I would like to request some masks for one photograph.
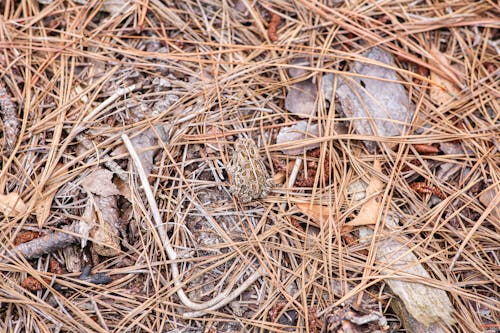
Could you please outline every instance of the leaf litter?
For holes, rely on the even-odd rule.
[[[391,3],[357,7],[345,2],[269,1],[205,1],[122,3],[111,1],[95,8],[89,1],[2,1],[0,81],[5,87],[1,107],[0,221],[1,329],[7,331],[22,322],[26,331],[171,331],[372,332],[376,331],[455,332],[491,331],[498,327],[498,205],[498,47],[495,43],[495,9],[487,1],[470,5],[448,3],[445,11],[439,2]],[[230,194],[226,166],[234,153],[230,148],[238,138],[249,138],[258,143],[260,158],[277,183],[269,195],[243,205]],[[128,135],[140,158],[132,162],[121,135]],[[367,181],[373,186],[363,199]],[[421,300],[422,295],[435,300],[430,304]],[[373,168],[372,160],[380,161],[380,169]]]

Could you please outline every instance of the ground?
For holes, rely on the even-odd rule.
[[[166,1],[7,0],[0,3],[0,321],[1,331],[122,332],[499,332],[500,204],[498,75],[499,71],[498,8],[490,1],[387,1],[282,0]]]

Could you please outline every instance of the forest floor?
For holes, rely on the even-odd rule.
[[[491,1],[460,1],[210,0],[161,1],[7,0],[0,2],[0,331],[10,332],[500,332],[500,212],[499,7]]]

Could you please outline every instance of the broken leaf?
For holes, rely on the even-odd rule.
[[[118,195],[121,193],[116,186],[112,182],[113,173],[111,171],[104,169],[98,169],[84,178],[81,182],[81,186],[87,191],[97,195],[104,196]]]
[[[432,70],[430,77],[433,82],[430,88],[430,96],[433,101],[438,105],[442,105],[446,104],[456,96],[460,93],[460,89],[453,83],[448,80]],[[433,62],[437,63],[438,67],[440,68],[449,75],[454,75],[450,73],[454,70],[461,70],[455,66],[455,68],[451,65],[445,55],[440,52],[437,48],[433,48],[428,52],[434,57]]]
[[[319,147],[319,142],[307,143],[307,139],[313,139],[319,137],[319,126],[316,124],[312,125],[305,121],[300,121],[294,125],[290,127],[285,127],[281,129],[277,137],[277,144],[281,144],[295,142],[299,143],[297,147],[287,148],[281,149],[284,154],[291,155],[298,155],[304,153],[305,151],[313,149]]]
[[[290,87],[290,89],[286,97],[285,103],[285,107],[288,111],[297,115],[300,117],[305,118],[314,115],[316,111],[316,102],[317,90],[316,86],[313,82],[312,78],[296,83]]]
[[[13,192],[5,195],[0,195],[0,212],[9,217],[14,217],[25,212],[27,208],[24,202],[17,193]]]
[[[326,206],[306,203],[296,203],[295,205],[301,213],[311,218],[314,222],[318,223],[317,227],[322,227],[328,224],[329,220],[333,219],[333,212],[331,208]],[[351,232],[352,227],[348,226],[342,226],[342,233]]]
[[[57,192],[56,188],[40,197],[36,204],[35,211],[37,222],[39,227],[43,226],[47,220],[50,214],[50,211],[53,200]]]
[[[93,233],[93,241],[94,249],[99,255],[104,256],[113,256],[117,255],[121,253],[120,245],[120,241],[117,230],[114,229],[110,224],[106,223],[101,223],[97,229]]]
[[[312,78],[310,78],[303,81],[295,83],[291,86],[285,100],[285,107],[288,111],[297,115],[300,117],[305,118],[314,115],[316,112],[316,108],[317,88]],[[309,73],[306,69],[293,67],[289,69],[290,78],[296,78]],[[308,60],[301,58],[293,60],[292,65],[299,66],[309,66],[309,62]]]
[[[406,91],[402,84],[398,83],[398,77],[394,70],[371,63],[367,62],[355,62],[351,72],[357,74],[356,76],[337,76],[338,83],[335,94],[340,104],[341,110],[346,116],[352,118],[351,122],[359,135],[371,135],[379,137],[392,137],[404,134],[413,117],[413,109]],[[392,55],[379,48],[375,47],[367,51],[364,55],[367,59],[374,60],[393,67],[394,63]],[[328,81],[332,84],[334,80],[330,80],[323,78],[323,87],[325,96],[331,96],[332,87],[328,87]],[[370,152],[374,152],[377,146],[376,142],[369,140],[362,140]]]
[[[119,232],[120,224],[119,215],[117,205],[116,196],[110,196],[106,197],[100,196],[96,196],[95,201],[97,210],[96,210],[99,222],[98,227],[92,231],[91,235],[93,236],[94,248],[97,253],[102,256],[114,256],[121,253]]]
[[[491,189],[485,191],[480,195],[479,200],[486,208],[490,205],[491,201],[495,200],[496,195],[497,197],[497,191],[493,188],[489,188]],[[496,215],[496,218],[500,218],[500,208],[498,204],[498,202],[496,206],[492,211],[492,215]]]
[[[381,199],[380,194],[384,187],[382,182],[377,177],[373,176],[371,178],[367,188],[365,197],[370,198],[362,206],[358,215],[355,219],[346,224],[352,226],[368,225],[372,225],[376,224],[378,219],[380,210],[383,203]],[[381,172],[381,163],[377,159],[374,163],[374,167],[376,171]]]

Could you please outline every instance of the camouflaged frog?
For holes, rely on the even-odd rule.
[[[249,138],[239,138],[235,143],[232,158],[227,168],[228,173],[232,180],[232,184],[229,191],[242,202],[246,203],[258,198],[265,197],[271,189],[273,185],[272,179],[270,179],[269,174],[261,158],[258,148],[253,140]]]

